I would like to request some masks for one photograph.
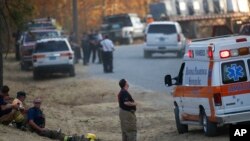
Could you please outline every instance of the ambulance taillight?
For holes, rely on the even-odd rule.
[[[215,106],[222,106],[221,94],[219,93],[215,93],[214,96],[214,102]]]
[[[193,50],[188,50],[188,57],[190,58],[194,58],[194,55]]]
[[[224,50],[220,51],[220,58],[226,58],[230,57],[230,50]]]

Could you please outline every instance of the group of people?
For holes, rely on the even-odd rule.
[[[42,99],[40,98],[35,98],[33,101],[33,107],[28,108],[25,103],[26,95],[26,93],[22,91],[17,92],[17,95],[15,99],[10,98],[9,93],[10,88],[6,85],[5,85],[1,88],[0,97],[0,123],[4,125],[8,125],[12,124],[13,125],[17,128],[22,130],[25,131],[29,130],[29,131],[37,133],[38,135],[47,137],[52,139],[56,139],[62,141],[85,141],[86,139],[82,136],[72,135],[74,136],[67,136],[63,133],[62,133],[60,129],[56,130],[52,130],[45,128],[45,116],[42,110],[41,109]]]
[[[81,45],[83,57],[81,57],[81,56],[80,49],[77,45],[75,40],[74,33],[71,33],[71,35],[69,38],[69,40],[73,49],[75,53],[76,64],[80,58],[84,59],[83,60],[83,65],[88,65],[90,61],[90,57],[92,56],[92,63],[96,63],[96,58],[98,58],[98,64],[103,64],[103,69],[104,73],[112,73],[113,71],[113,57],[114,45],[112,41],[112,40],[109,39],[108,35],[104,35],[104,36],[98,31],[91,30],[86,33],[84,32],[81,39]]]
[[[48,137],[52,139],[56,139],[62,141],[85,141],[84,136],[76,136],[78,135],[71,136],[67,136],[59,130],[52,130],[45,128],[45,115],[41,109],[42,99],[40,98],[35,98],[33,101],[33,107],[29,108],[25,105],[26,93],[22,91],[17,92],[16,98],[12,101],[9,95],[9,87],[5,85],[1,88],[0,99],[0,123],[4,125],[15,124],[16,128],[23,130],[29,130],[38,134],[38,135]],[[119,116],[121,125],[122,137],[122,141],[136,141],[137,135],[136,115],[135,115],[137,103],[134,100],[131,95],[128,91],[129,87],[127,80],[122,79],[118,82],[121,89],[118,95],[119,111]]]

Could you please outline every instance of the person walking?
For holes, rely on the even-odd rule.
[[[113,42],[109,39],[108,35],[105,35],[104,37],[104,41],[103,39],[100,43],[102,47],[102,52],[104,53],[102,53],[104,73],[112,73],[113,71],[113,56],[114,46]]]
[[[122,141],[136,141],[137,133],[137,127],[136,122],[137,122],[135,113],[136,109],[136,103],[128,91],[129,86],[128,82],[124,79],[122,79],[119,81],[119,85],[121,89],[118,95],[118,100],[120,109],[119,112],[119,116],[121,125],[122,137]]]

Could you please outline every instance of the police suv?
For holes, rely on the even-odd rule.
[[[194,124],[195,125],[202,125],[206,136],[215,136],[217,132],[217,125],[234,124],[242,122],[250,121],[250,45],[250,36],[237,36],[228,36],[205,39],[190,43],[186,50],[178,76],[173,78],[169,75],[165,75],[165,85],[172,86],[174,81],[176,86],[172,91],[172,95],[174,99],[174,110],[177,129],[179,133],[183,133],[188,132],[188,125]]]

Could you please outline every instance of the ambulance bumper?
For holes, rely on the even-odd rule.
[[[217,119],[218,123],[226,124],[235,123],[250,121],[250,111],[246,111],[248,112],[235,113],[222,115],[217,115]]]

